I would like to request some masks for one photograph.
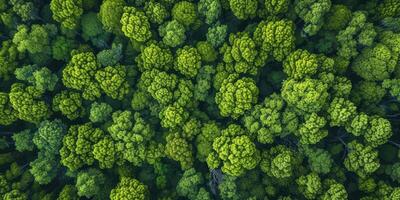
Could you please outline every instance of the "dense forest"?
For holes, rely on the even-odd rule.
[[[0,199],[7,200],[151,200],[389,200],[400,200],[400,0],[0,0]]]

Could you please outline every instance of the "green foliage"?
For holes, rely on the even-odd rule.
[[[100,87],[103,89],[104,93],[114,99],[116,99],[120,100],[124,99],[125,95],[129,93],[129,88],[130,90],[129,84],[126,79],[127,79],[127,71],[126,67],[121,65],[119,65],[112,67],[113,66],[108,66],[104,68],[97,71],[95,75],[95,79],[99,82]]]
[[[14,35],[12,40],[13,42],[17,47],[18,51],[23,53],[27,51],[32,54],[43,53],[48,53],[50,49],[49,44],[50,46],[50,42],[49,39],[50,35],[49,30],[47,30],[45,25],[41,25],[35,24],[30,27],[25,25],[22,25],[18,26],[17,31]]]
[[[77,27],[79,19],[83,13],[83,4],[82,0],[51,0],[50,7],[51,10],[53,15],[53,19],[61,23],[63,27],[70,29],[74,29]]]
[[[299,129],[297,133],[295,133],[300,139],[300,143],[305,145],[316,144],[328,135],[328,131],[324,128],[326,124],[327,123],[325,118],[319,116],[315,113],[311,113],[306,119],[304,123],[299,126]]]
[[[229,1],[229,5],[233,13],[238,19],[242,20],[246,20],[246,19],[255,17],[257,9],[258,4],[257,0],[242,1],[240,0],[227,0]]]
[[[58,79],[57,75],[54,74],[46,67],[39,68],[35,65],[28,65],[21,68],[17,68],[15,71],[15,75],[17,79],[24,81],[26,81],[31,84],[35,86],[38,90],[46,91],[53,91],[57,83]]]
[[[390,78],[391,73],[394,71],[398,60],[398,55],[392,53],[392,51],[385,45],[381,44],[377,44],[376,46],[369,48],[364,49],[361,53],[355,60],[352,65],[352,68],[357,75],[368,81],[381,81]]]
[[[0,93],[0,125],[9,125],[16,121],[18,116],[16,112],[14,112],[14,110],[10,101],[9,94],[1,92]]]
[[[61,120],[55,119],[57,120],[51,121],[43,121],[41,122],[37,131],[34,135],[32,140],[33,142],[39,150],[49,154],[59,154],[59,149],[61,148],[62,142],[62,138],[66,132],[66,128],[64,124],[63,124]]]
[[[217,25],[209,28],[207,34],[206,33],[207,41],[214,47],[219,47],[224,41],[227,34],[227,25]]]
[[[94,54],[90,52],[80,53],[73,55],[69,63],[64,69],[62,73],[62,77],[63,83],[66,87],[82,91],[82,98],[89,100],[93,100],[99,97],[101,93],[99,84],[95,80],[95,75],[99,67],[96,61],[96,58]]]
[[[82,98],[80,93],[74,92],[67,90],[63,91],[55,96],[53,100],[53,110],[55,111],[59,111],[70,120],[73,120],[83,116],[85,114],[85,110],[82,103]]]
[[[105,0],[101,3],[99,14],[98,12],[99,19],[102,23],[105,30],[116,34],[122,34],[122,29],[121,31],[122,25],[120,21],[124,11],[124,6],[126,6],[126,2],[123,0]]]
[[[134,7],[124,7],[124,11],[123,13],[120,21],[122,26],[122,31],[126,37],[127,37],[139,42],[144,42],[148,40],[151,36],[150,28],[150,24],[144,12]]]
[[[12,139],[14,140],[15,144],[15,148],[16,150],[21,152],[26,151],[33,151],[34,149],[33,138],[34,136],[29,129],[27,129],[20,132],[16,133],[13,134]]]
[[[183,48],[177,50],[177,55],[175,65],[175,69],[185,76],[192,78],[196,76],[201,66],[201,60],[202,58],[197,49],[193,47],[188,46],[184,46]]]
[[[318,175],[319,174],[313,173],[307,174],[309,175],[299,177],[296,181],[296,182],[299,186],[299,191],[303,194],[306,199],[315,199],[320,192],[321,192],[322,186],[321,180]]]
[[[105,177],[102,173],[102,172],[96,169],[92,168],[88,169],[89,170],[79,172],[77,176],[76,186],[77,190],[77,194],[81,197],[84,197],[89,198],[96,195],[99,195],[105,182]]]
[[[192,153],[192,146],[181,136],[177,133],[171,133],[166,137],[166,141],[165,154],[173,160],[177,161],[179,162],[182,169],[188,169],[192,167],[194,160]]]
[[[94,102],[91,106],[90,111],[90,115],[89,117],[90,121],[95,122],[103,122],[107,120],[111,115],[112,111],[112,107],[109,104],[105,103],[101,102],[103,103]]]
[[[222,171],[227,174],[233,176],[239,176],[243,174],[246,170],[250,170],[256,167],[256,166],[260,160],[260,152],[256,149],[255,145],[251,140],[247,132],[238,125],[232,124],[225,129],[221,132],[221,136],[214,139],[213,145],[213,149],[216,154],[221,161],[222,165]],[[207,161],[212,158],[213,154],[209,154]],[[209,166],[210,168],[214,168],[213,166]]]
[[[215,100],[220,110],[220,114],[223,116],[230,116],[235,119],[239,117],[245,113],[243,112],[250,110],[257,100],[259,91],[253,80],[249,78],[239,78],[239,74],[230,74],[222,83],[222,85],[216,95]]]
[[[294,35],[294,25],[292,21],[284,20],[278,21],[271,21],[269,22],[263,21],[258,24],[254,33],[254,40],[257,44],[261,46],[262,51],[273,56],[275,60],[280,61],[284,60],[286,56],[288,56],[294,49],[295,44],[294,43],[295,38]]]
[[[144,161],[145,157],[145,142],[151,139],[154,133],[149,124],[146,123],[139,113],[133,113],[130,111],[117,111],[112,114],[112,119],[113,123],[108,127],[108,131],[113,140],[115,144],[115,148],[116,154],[122,154],[120,157],[130,162],[134,165],[139,166]],[[103,143],[101,147],[97,143],[95,146],[95,154],[98,152],[102,154],[106,153],[109,150],[106,147],[113,144],[107,143],[109,144]],[[99,147],[107,151],[100,152],[101,149],[96,150]],[[110,166],[109,164],[105,166]]]
[[[378,14],[381,19],[388,17],[395,17],[399,16],[400,6],[399,2],[398,2],[394,0],[383,0],[379,5],[377,9],[378,9]]]
[[[296,0],[295,3],[295,11],[298,16],[305,22],[305,24],[303,28],[303,32],[308,35],[311,36],[315,35],[320,29],[322,26],[324,21],[323,20],[325,14],[330,10],[331,6],[331,1],[329,0]]]
[[[147,186],[143,184],[136,179],[127,177],[122,177],[120,181],[116,187],[111,191],[110,198],[112,200],[126,200],[131,199],[144,200],[148,199],[149,192]]]
[[[304,152],[308,159],[308,163],[312,171],[317,173],[320,174],[326,174],[330,172],[333,164],[333,161],[329,152],[323,149],[313,148],[315,149],[310,148],[306,148],[305,147]]]
[[[187,1],[178,1],[173,7],[171,13],[173,20],[175,20],[186,27],[188,27],[194,24],[197,19],[196,7],[195,4]]]
[[[0,199],[65,200],[92,199],[129,200],[133,199],[244,200],[289,200],[293,199],[328,200],[358,199],[363,200],[400,200],[400,147],[398,134],[400,122],[400,2],[396,0],[162,0],[0,0]]]
[[[57,176],[58,170],[60,166],[59,160],[54,157],[54,156],[39,152],[38,158],[32,162],[30,164],[31,167],[30,172],[33,176],[34,177],[36,182],[40,184],[47,184],[49,183]]]
[[[268,14],[272,15],[276,15],[281,14],[287,12],[289,5],[290,1],[288,0],[266,0],[264,1],[265,7],[265,9]]]
[[[321,199],[324,200],[344,200],[348,198],[348,194],[347,194],[346,190],[342,184],[338,183],[332,183],[329,185],[329,189],[323,194]]]
[[[175,20],[173,20],[168,22],[167,22],[163,25],[159,27],[159,33],[163,38],[162,42],[168,46],[173,47],[175,47],[180,46],[186,39],[185,31],[186,31],[184,26],[182,24]]]
[[[150,22],[153,23],[157,24],[161,24],[168,18],[170,14],[167,9],[164,5],[158,2],[157,2],[149,1],[151,2],[147,2],[145,6],[145,12],[146,16],[148,16]]]
[[[378,156],[378,152],[370,146],[367,146],[357,142],[358,141],[352,141],[352,142],[348,144],[349,152],[345,160],[344,159],[344,164],[349,171],[355,172],[358,176],[363,177],[365,177],[372,173],[378,169],[380,165]]]
[[[387,79],[383,81],[382,86],[384,88],[389,90],[390,95],[398,99],[400,99],[400,79]]]
[[[268,175],[268,176],[277,178],[278,179],[282,179],[291,177],[295,168],[296,163],[299,162],[300,157],[294,157],[294,153],[289,149],[284,146],[280,145],[279,145],[272,148],[268,151],[264,151],[262,154],[262,159],[260,163],[260,167],[262,171]]]
[[[173,61],[173,57],[171,51],[167,48],[166,48],[159,44],[151,43],[142,50],[140,55],[136,57],[136,61],[141,71],[156,69],[163,70],[168,70],[171,66]]]
[[[374,27],[372,23],[367,22],[367,18],[366,14],[360,11],[354,12],[350,21],[347,25],[347,27],[341,30],[336,37],[339,45],[337,55],[347,60],[355,57],[359,54],[358,49],[360,47],[367,46],[371,46],[377,34]],[[348,60],[347,63],[348,66]]]
[[[76,190],[75,186],[71,185],[65,185],[62,190],[59,194],[59,195],[57,199],[58,200],[77,200],[79,199],[77,193],[77,188]]]
[[[68,133],[64,136],[63,141],[63,145],[61,149],[60,148],[61,163],[65,166],[72,171],[74,171],[80,168],[85,165],[92,165],[95,159],[94,159],[92,151],[93,151],[93,145],[97,143],[101,139],[104,137],[104,133],[101,129],[93,127],[93,125],[89,123],[79,125],[74,125],[69,128]]]
[[[283,99],[290,105],[295,107],[295,108],[307,113],[311,113],[320,111],[325,105],[329,96],[328,89],[328,85],[320,80],[316,79],[305,78],[305,79],[301,81],[297,81],[292,79],[288,79],[283,82],[283,85],[281,90]]]
[[[347,7],[343,5],[339,4],[340,5],[332,5],[331,9],[330,10],[327,14],[327,20],[323,26],[325,28],[328,30],[336,31],[344,29],[349,21],[351,20],[352,16],[351,10]]]
[[[122,54],[123,48],[122,44],[114,44],[114,42],[111,49],[109,49],[103,50],[96,55],[98,63],[103,66],[112,66],[117,65],[117,63],[121,60],[123,56]]]
[[[205,23],[209,24],[210,25],[217,21],[221,14],[221,8],[222,10],[221,4],[219,0],[200,0],[198,4],[198,11],[199,15],[205,18]]]
[[[9,100],[14,110],[17,111],[17,117],[22,120],[33,123],[38,123],[49,115],[50,110],[48,105],[42,99],[43,91],[37,89],[33,86],[27,86],[23,84],[19,83],[15,83],[11,86],[11,90],[9,94]]]
[[[273,94],[265,98],[262,104],[257,105],[252,109],[251,113],[243,117],[243,121],[245,126],[252,134],[256,132],[258,142],[265,143],[273,143],[275,137],[280,136],[284,136],[285,134],[292,133],[297,130],[298,124],[298,119],[295,113],[285,108],[285,103],[281,96]]]
[[[196,199],[199,194],[200,190],[199,185],[203,184],[204,180],[201,174],[202,173],[195,172],[197,171],[193,168],[186,170],[183,174],[177,185],[177,193],[181,196],[186,197],[189,199]]]

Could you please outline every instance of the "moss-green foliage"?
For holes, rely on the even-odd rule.
[[[83,199],[106,200],[181,200],[273,200],[395,200],[400,199],[400,45],[400,0],[121,0],[0,0],[0,200],[74,200]]]

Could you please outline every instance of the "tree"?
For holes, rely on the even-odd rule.
[[[221,87],[216,95],[215,100],[220,110],[220,114],[225,117],[231,117],[235,119],[239,117],[245,113],[243,112],[250,110],[257,101],[259,91],[253,79],[248,78],[239,78],[239,74],[231,74],[224,80]]]
[[[175,20],[173,20],[163,24],[163,25],[159,27],[159,33],[162,38],[163,36],[163,43],[167,45],[167,46],[174,47],[180,46],[186,39],[185,31],[186,31],[184,26],[182,24]]]
[[[91,198],[92,197],[100,194],[101,193],[105,183],[106,179],[102,172],[94,168],[91,168],[85,171],[82,171],[78,173],[75,187],[77,188],[77,194],[81,197]]]
[[[80,93],[71,91],[69,90],[65,90],[60,93],[54,96],[53,101],[53,110],[57,112],[58,111],[59,111],[70,120],[74,120],[78,118],[83,116],[85,114],[85,110],[83,106],[82,99],[82,97]]]
[[[356,173],[356,174],[362,178],[367,176],[377,170],[380,166],[378,155],[378,152],[370,146],[367,146],[357,142],[358,141],[352,141],[352,142],[348,144],[349,151],[350,151],[344,161],[345,166],[348,170]]]
[[[124,10],[120,21],[122,26],[122,31],[126,37],[127,37],[136,41],[140,42],[144,42],[148,40],[151,36],[150,28],[150,24],[147,17],[144,12],[134,7],[124,7]]]
[[[33,176],[34,177],[36,182],[40,184],[48,184],[56,177],[60,167],[59,158],[54,155],[56,154],[52,154],[44,151],[40,151],[38,155],[38,158],[30,163],[30,172]]]
[[[56,120],[50,121],[46,120],[41,122],[37,131],[34,135],[33,138],[33,143],[35,144],[39,151],[42,151],[46,153],[54,155],[58,155],[62,144],[62,139],[66,132],[66,127],[62,122],[62,121],[58,119],[54,119]]]
[[[78,200],[79,198],[77,194],[77,189],[72,185],[65,185],[59,194],[57,200]]]
[[[208,155],[207,161],[209,168],[214,169],[219,166],[210,166],[212,160],[214,163],[216,158],[222,165],[222,171],[227,174],[233,176],[239,176],[243,174],[246,170],[250,170],[255,168],[260,160],[260,152],[257,150],[255,145],[250,138],[248,133],[238,125],[234,124],[230,124],[226,129],[222,130],[221,135],[214,140],[213,145],[213,153]]]
[[[331,1],[329,0],[296,0],[295,3],[295,11],[301,19],[305,22],[305,26],[303,28],[304,33],[310,36],[312,36],[316,34],[322,26],[324,21],[323,20],[325,14],[330,10],[331,6]]]
[[[120,21],[124,11],[124,6],[126,6],[126,2],[123,0],[106,0],[104,1],[103,1],[100,7],[100,10],[98,14],[99,18],[103,25],[103,27],[106,31],[111,32],[117,34],[122,34],[122,25]]]
[[[337,5],[332,5],[330,10],[329,11],[326,15],[327,20],[326,21],[324,25],[323,23],[323,27],[327,29],[327,30],[336,31],[344,29],[352,17],[352,12],[347,6],[339,4]]]
[[[197,49],[193,47],[188,46],[184,46],[183,48],[177,50],[176,54],[177,54],[175,65],[175,69],[185,76],[192,78],[196,76],[201,66],[201,60],[202,58]]]
[[[63,83],[66,87],[82,91],[82,98],[89,100],[93,100],[100,97],[101,93],[99,84],[95,81],[95,75],[98,69],[99,69],[99,65],[97,64],[95,55],[91,52],[85,52],[83,53],[79,53],[72,56],[72,58],[65,68],[63,69],[62,76]]]
[[[263,143],[273,143],[275,138],[275,137],[284,135],[289,133],[293,133],[297,130],[299,121],[297,115],[292,111],[286,108],[286,104],[281,96],[275,93],[271,95],[266,97],[262,103],[255,106],[251,111],[251,112],[243,117],[243,121],[244,125],[248,131],[253,134],[256,134],[258,142]]]
[[[243,1],[239,0],[229,0],[229,4],[232,11],[235,16],[240,20],[245,20],[250,18],[254,18],[256,15],[256,14],[258,3],[256,0]]]
[[[348,198],[348,196],[347,192],[345,188],[342,184],[338,183],[335,182],[335,181],[331,181],[333,182],[329,184],[329,188],[322,196],[322,200],[344,200]]]
[[[280,61],[284,60],[286,56],[288,56],[294,49],[295,44],[294,43],[295,39],[294,34],[294,25],[292,21],[284,20],[278,21],[272,21],[268,22],[264,21],[260,22],[257,26],[253,37],[255,42],[261,46],[261,50],[268,54],[268,55],[272,55],[275,60]]]
[[[318,175],[319,174],[314,173],[310,173],[310,174],[299,177],[296,181],[299,187],[299,191],[303,194],[306,199],[315,199],[320,192],[321,192],[322,186],[321,180]]]
[[[57,83],[58,79],[57,75],[54,74],[46,67],[39,68],[35,65],[28,65],[21,68],[17,68],[15,71],[16,78],[23,81],[27,81],[29,83],[34,85],[38,90],[47,91],[53,91]]]
[[[177,161],[181,164],[180,165],[183,170],[188,169],[192,167],[194,161],[193,156],[192,147],[183,137],[178,134],[180,133],[172,133],[167,135],[165,139],[167,143],[166,142],[165,150],[165,154],[173,160]]]
[[[168,18],[170,14],[167,9],[162,3],[150,1],[151,2],[147,2],[145,6],[145,10],[146,16],[148,16],[150,22],[156,24],[160,25],[161,24]]]
[[[262,154],[262,159],[260,163],[260,167],[262,171],[268,175],[268,176],[277,178],[278,179],[282,179],[291,177],[293,175],[295,167],[297,164],[301,163],[303,157],[299,156],[295,157],[294,152],[287,148],[287,147],[280,145],[279,145],[272,148],[268,151],[264,151]]]
[[[90,109],[90,114],[89,119],[93,122],[103,122],[107,120],[111,115],[113,109],[112,108],[109,104],[103,102],[99,103],[97,102],[93,102]]]
[[[222,25],[216,24],[216,25],[209,27],[206,35],[208,43],[209,42],[215,48],[219,47],[224,41],[227,34],[227,25]]]
[[[120,181],[116,187],[111,191],[110,198],[112,200],[128,200],[130,199],[145,200],[149,198],[149,192],[147,186],[143,184],[137,180],[133,178],[125,177],[121,177]]]
[[[375,116],[369,119],[369,127],[366,132],[365,131],[364,137],[367,143],[368,144],[374,147],[376,147],[380,145],[385,144],[392,135],[392,128],[390,123],[389,120],[379,117]]]
[[[284,81],[281,90],[281,94],[283,99],[290,105],[306,113],[318,112],[324,107],[327,102],[329,96],[328,89],[328,85],[320,80],[307,78],[301,81],[297,81],[292,79],[288,79]]]
[[[332,168],[333,164],[333,160],[331,154],[327,151],[323,149],[318,148],[314,148],[304,147],[304,152],[308,159],[308,163],[311,170],[319,174],[326,174],[330,172]]]
[[[17,113],[15,113],[9,98],[9,94],[1,92],[0,93],[0,125],[9,125],[13,123],[13,122],[17,120]]]
[[[194,24],[197,19],[196,5],[194,3],[186,1],[178,1],[173,7],[171,13],[173,20],[175,20],[186,27],[189,27]]]
[[[38,123],[42,120],[48,117],[50,111],[49,107],[43,99],[42,101],[43,91],[37,89],[33,86],[27,86],[21,83],[15,83],[11,86],[11,90],[9,94],[9,99],[13,109],[17,110],[17,117],[22,120],[33,123]]]
[[[388,90],[391,96],[395,97],[396,99],[400,99],[400,79],[387,79],[383,81],[382,86],[384,88]]]
[[[74,171],[80,168],[85,165],[92,165],[95,160],[93,156],[93,145],[100,141],[104,136],[104,132],[98,128],[94,128],[91,123],[87,123],[80,125],[74,125],[69,128],[68,133],[64,136],[63,141],[63,145],[61,149],[60,148],[61,163],[65,166],[72,171]]]
[[[356,114],[356,106],[350,101],[343,98],[336,98],[332,100],[332,101],[329,108],[328,109],[330,124],[331,127],[338,126],[343,126],[351,120]]]
[[[50,4],[50,8],[53,14],[53,17],[56,21],[61,23],[63,27],[70,29],[76,29],[79,20],[81,15],[83,14],[83,5],[82,0],[66,0],[68,1],[60,0],[51,0]]]
[[[368,81],[381,81],[389,78],[391,74],[394,70],[398,59],[398,55],[393,53],[386,45],[381,44],[377,44],[376,46],[364,49],[361,53],[355,60],[352,65],[352,69],[358,75],[364,79]]]
[[[141,71],[156,69],[161,70],[168,70],[171,66],[173,62],[173,56],[170,50],[166,47],[163,46],[165,45],[155,43],[151,43],[143,48],[140,53],[138,57],[135,59]]]
[[[307,145],[314,144],[318,143],[320,141],[327,136],[328,136],[328,130],[324,129],[327,123],[326,119],[323,117],[318,116],[316,113],[312,113],[306,118],[304,123],[300,125],[299,126],[298,132],[294,132],[299,138],[300,136],[300,143]]]
[[[233,64],[236,72],[239,73],[257,74],[258,68],[264,65],[268,56],[267,54],[263,54],[263,51],[259,52],[259,50],[256,46],[256,44],[253,40],[248,33],[244,32],[245,33],[238,33],[237,35],[231,34],[229,37],[229,44],[224,44],[220,50],[221,53],[223,53],[223,61],[228,64]]]
[[[37,54],[41,53],[48,54],[50,53],[50,37],[52,33],[51,33],[49,29],[47,29],[51,27],[44,25],[35,24],[30,27],[25,25],[22,25],[18,26],[17,31],[14,35],[13,39],[12,40],[15,45],[16,45],[19,52],[23,53],[27,51],[32,54]]]
[[[129,84],[127,81],[127,76],[128,76],[126,67],[122,65],[119,65],[115,66],[108,66],[104,68],[97,71],[95,75],[95,78],[98,82],[101,88],[103,89],[104,93],[114,99],[122,100],[129,92],[130,90]]]
[[[34,145],[32,140],[34,135],[29,129],[26,129],[20,132],[12,134],[12,138],[14,141],[16,150],[21,152],[26,151],[33,151],[34,149]]]
[[[123,57],[122,52],[123,54],[123,45],[119,43],[118,44],[114,43],[113,43],[111,49],[106,49],[101,51],[96,55],[97,59],[97,62],[101,65],[106,67],[107,66],[115,66]]]
[[[144,120],[139,113],[133,113],[130,111],[117,111],[112,114],[112,122],[107,129],[111,137],[115,144],[116,154],[120,154],[120,159],[124,159],[130,162],[136,166],[140,166],[145,158],[145,153],[147,141],[151,140],[151,139],[154,134],[154,132],[150,125],[146,122]],[[103,149],[107,151],[107,148]]]
[[[206,161],[207,157],[212,151],[213,150],[212,145],[213,142],[216,137],[220,136],[221,131],[220,128],[216,122],[210,121],[212,122],[205,123],[201,128],[201,132],[197,135],[196,139],[197,157],[200,161]]]
[[[222,10],[221,4],[219,0],[200,0],[197,7],[199,15],[200,15],[205,18],[205,22],[210,25],[217,21],[221,14],[221,8]]]
[[[196,172],[195,168],[190,168],[184,172],[177,185],[176,189],[178,194],[189,199],[196,199],[196,197],[200,191],[199,192],[200,187],[204,182],[204,180],[201,174],[202,173]]]

